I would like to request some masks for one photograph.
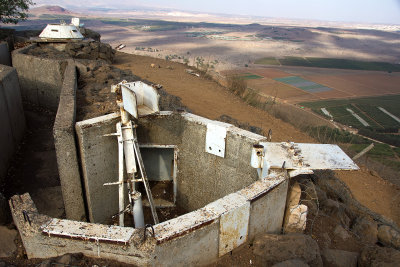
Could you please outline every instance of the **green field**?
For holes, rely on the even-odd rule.
[[[349,114],[346,108],[350,108],[369,123],[371,121],[375,121],[385,128],[392,128],[400,127],[399,123],[381,111],[376,107],[381,107],[385,109],[389,112],[398,117],[400,117],[400,95],[389,95],[385,96],[361,98],[335,100],[330,100],[299,103],[302,105],[310,108],[317,113],[322,114],[320,108],[325,108],[332,113],[334,120],[346,124],[348,115],[355,118]],[[375,127],[383,128],[376,125],[378,124],[372,122],[375,126]],[[358,128],[359,125],[348,124]],[[361,109],[361,112],[357,109]],[[367,114],[367,116],[363,114]]]
[[[254,62],[255,64],[266,65],[280,65],[279,61],[276,58],[272,57],[267,57],[265,58],[259,59]]]
[[[268,65],[276,65],[280,64],[288,66],[297,66],[310,67],[327,68],[348,69],[359,70],[372,70],[381,71],[396,72],[400,72],[400,64],[395,64],[384,62],[374,62],[354,60],[349,59],[331,58],[302,57],[298,57],[286,56],[288,57],[278,58],[278,59],[270,57],[260,59],[255,61],[255,64]]]
[[[261,79],[264,77],[250,73],[242,73],[244,74],[240,74],[239,77],[245,79],[245,80],[254,79]]]
[[[311,108],[315,112],[321,115],[326,116],[326,115],[322,113],[321,108],[326,108],[332,116],[334,121],[359,129],[359,133],[365,136],[396,146],[400,146],[400,135],[395,134],[400,127],[400,123],[381,111],[378,107],[382,107],[395,116],[400,117],[400,95],[392,95],[386,96],[338,100],[332,100],[300,103],[300,105]],[[352,110],[369,124],[369,127],[365,127],[361,122],[348,112],[347,108]]]

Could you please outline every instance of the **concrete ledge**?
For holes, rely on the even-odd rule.
[[[0,65],[0,184],[4,181],[6,173],[8,168],[9,162],[22,138],[25,130],[25,119],[22,104],[17,73],[14,68],[3,65]]]
[[[131,264],[136,264],[140,266],[166,266],[203,265],[212,263],[220,257],[247,241],[253,239],[255,234],[264,233],[277,233],[281,229],[286,200],[286,196],[288,181],[283,174],[271,181],[265,180],[256,182],[240,191],[226,196],[202,208],[171,220],[155,225],[154,230],[155,236],[151,237],[148,231],[145,240],[143,229],[100,225],[91,223],[55,219],[39,214],[28,193],[11,197],[9,202],[14,221],[20,233],[28,258],[43,258],[59,256],[68,253],[82,252],[84,255],[112,259]],[[259,196],[260,191],[265,194]]]
[[[58,168],[63,196],[64,204],[67,218],[75,220],[85,220],[85,210],[79,169],[74,127],[75,123],[76,105],[77,76],[74,62],[70,59],[64,74],[64,81],[61,89],[59,105],[53,128],[53,132]]]
[[[67,65],[67,60],[59,60],[46,58],[42,58],[26,54],[29,49],[36,46],[36,44],[32,44],[32,45],[12,51],[12,58],[13,66],[16,68],[20,82],[22,98],[27,101],[53,110],[57,110],[63,79],[64,71]]]
[[[46,258],[59,256],[68,253],[82,253],[87,256],[91,257],[111,259],[139,266],[148,266],[151,258],[150,256],[154,249],[155,242],[149,237],[145,240],[143,230],[133,229],[125,229],[132,233],[129,244],[122,244],[118,242],[105,242],[100,239],[101,232],[92,231],[93,236],[99,236],[95,240],[68,236],[64,237],[60,237],[51,233],[46,233],[46,226],[53,221],[51,218],[38,212],[29,194],[26,193],[22,195],[16,195],[11,198],[9,203],[14,222],[18,229],[24,245],[28,258]],[[77,223],[79,227],[87,229],[88,232],[103,226],[82,222],[63,220],[63,222],[72,224]]]

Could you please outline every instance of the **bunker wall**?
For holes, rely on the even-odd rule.
[[[69,59],[64,75],[64,81],[61,89],[60,100],[53,128],[53,133],[58,167],[66,215],[67,219],[78,220],[86,220],[84,201],[82,190],[82,185],[80,177],[76,145],[75,134],[76,97],[77,83],[77,75],[75,65],[73,61]]]
[[[60,94],[63,82],[63,77],[67,62],[66,60],[61,60],[37,57],[25,53],[37,44],[33,44],[24,48],[19,49],[12,51],[12,58],[13,66],[16,68],[20,82],[21,92],[22,98],[27,101],[50,109],[56,111],[58,107]]]
[[[118,212],[118,186],[103,186],[103,184],[118,181],[118,145],[116,136],[103,136],[116,132],[116,123],[121,119],[118,113],[111,114],[92,119],[87,120],[76,123],[76,131],[78,139],[82,171],[85,189],[86,199],[88,207],[88,214],[90,222],[103,223],[111,216]]]
[[[44,235],[42,231],[50,222],[52,218],[42,214],[39,214],[29,194],[26,193],[19,196],[13,196],[10,201],[10,208],[12,212],[14,222],[18,229],[26,251],[28,258],[44,258],[55,257],[70,253],[82,253],[87,256],[115,260],[139,266],[145,266],[149,265],[150,259],[150,254],[154,249],[154,243],[149,239],[143,242],[143,231],[135,229],[133,233],[129,244],[122,243],[98,241],[81,238],[64,237],[60,237],[56,235]],[[83,223],[89,231],[95,227],[93,224]],[[97,232],[99,239],[108,233]],[[23,210],[27,215],[30,221],[25,220]],[[134,245],[139,241],[142,246]],[[67,223],[74,223],[72,220]]]
[[[0,42],[0,65],[4,65],[11,66],[11,57],[8,44],[7,42]]]
[[[213,121],[189,113],[185,115],[185,123],[184,130],[182,134],[182,143],[179,148],[180,153],[179,157],[177,185],[178,191],[177,200],[180,205],[185,207],[189,210],[194,210],[204,206],[209,203],[238,190],[254,182],[258,179],[257,171],[250,166],[251,152],[253,145],[261,141],[265,140],[265,137],[242,130],[229,124]],[[205,152],[206,143],[207,123],[216,123],[227,128],[227,132],[224,158]]]
[[[17,74],[14,68],[3,65],[0,65],[0,152],[0,183],[3,183],[6,175],[10,160],[13,156],[19,143],[22,140],[25,128],[25,118],[21,99],[20,88]]]

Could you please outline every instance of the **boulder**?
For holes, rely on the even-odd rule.
[[[299,259],[305,262],[311,266],[322,266],[322,260],[320,254],[319,248],[315,240],[313,240],[310,236],[301,234],[275,235],[273,234],[267,234],[259,237],[254,241],[253,250],[254,254],[261,257],[266,262],[270,264],[279,263],[288,260]]]
[[[359,254],[355,252],[351,252],[347,251],[332,249],[323,249],[321,253],[322,258],[324,266],[339,267],[356,267],[357,265],[358,258]]]
[[[341,226],[342,225],[337,225],[334,230],[333,233],[339,238],[343,240],[346,240],[350,238],[351,236],[348,231]]]
[[[293,207],[298,205],[300,200],[301,193],[301,189],[299,184],[300,183],[296,182],[290,187],[288,194],[288,199],[287,206],[289,207]]]
[[[357,219],[356,220],[352,227],[352,231],[357,235],[362,242],[371,244],[375,244],[378,240],[378,226],[376,222],[372,220],[370,220],[365,217],[361,217]]]
[[[17,235],[17,231],[13,229],[9,229],[5,226],[0,226],[0,258],[13,256],[13,255],[17,248],[16,247],[14,240],[15,239]]]
[[[400,233],[395,230],[391,227],[386,225],[380,225],[378,229],[378,239],[380,243],[386,246],[390,246],[396,248],[396,249],[400,249]]]
[[[389,267],[396,267],[400,265],[400,251],[396,250],[392,248],[375,246],[371,247],[367,246],[363,250],[358,261],[358,267],[382,266]]]
[[[301,233],[305,230],[306,226],[308,207],[305,205],[298,205],[288,209],[288,213],[285,218],[284,228],[284,232],[287,233]]]

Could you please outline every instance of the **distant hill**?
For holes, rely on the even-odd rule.
[[[35,8],[31,8],[29,12],[32,14],[38,15],[43,14],[61,14],[66,15],[74,13],[60,6],[54,5],[46,5],[44,6],[37,7]]]

